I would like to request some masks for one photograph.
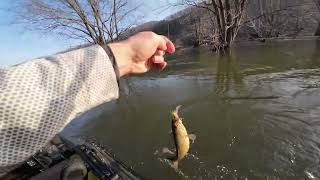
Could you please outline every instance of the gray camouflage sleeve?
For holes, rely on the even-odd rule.
[[[0,69],[0,172],[0,176],[7,172],[43,147],[53,136],[61,131],[76,115],[108,101],[118,98],[119,94],[119,90],[116,75],[111,61],[103,48],[97,45],[88,47],[33,60],[5,69]]]

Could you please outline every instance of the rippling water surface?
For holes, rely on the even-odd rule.
[[[221,56],[202,50],[195,50],[170,57],[168,69],[162,73],[152,73],[143,76],[127,78],[122,86],[122,97],[116,102],[108,103],[85,115],[64,130],[68,134],[94,137],[105,145],[107,149],[142,175],[150,179],[320,179],[320,173],[320,41],[286,41],[261,44],[245,43],[236,45],[229,56]],[[182,105],[180,113],[188,130],[198,136],[195,143],[191,145],[190,154],[181,162],[179,171],[175,172],[168,163],[159,153],[164,147],[173,148],[173,141],[169,132],[171,128],[170,113],[178,105]]]

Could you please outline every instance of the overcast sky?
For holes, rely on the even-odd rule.
[[[3,41],[0,45],[0,50],[1,54],[0,61],[0,66],[7,66],[16,64],[32,58],[48,55],[65,49],[73,46],[79,44],[79,42],[72,40],[68,40],[62,37],[58,36],[54,34],[43,35],[38,32],[34,32],[26,31],[23,27],[15,25],[9,25],[9,23],[14,17],[7,9],[12,6],[12,0],[0,0],[0,39]],[[128,0],[129,3],[136,4],[140,2],[142,6],[139,11],[143,16],[144,18],[140,20],[141,23],[153,20],[160,20],[166,17],[171,14],[176,12],[180,9],[175,8],[167,9],[164,11],[160,11],[165,8],[160,8],[172,3],[176,1],[175,0]]]

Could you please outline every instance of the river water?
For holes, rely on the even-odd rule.
[[[127,78],[121,86],[122,90],[122,97],[117,101],[103,105],[72,123],[65,131],[74,136],[80,135],[97,139],[111,152],[143,176],[149,179],[316,179],[320,178],[320,41],[308,41],[298,40],[261,43],[242,43],[234,46],[230,55],[221,56],[201,49],[188,51],[169,57],[169,66],[163,73],[151,73],[142,76]],[[180,113],[188,132],[196,134],[197,138],[190,148],[189,155],[179,163],[179,171],[174,171],[161,153],[163,147],[174,148],[172,136],[169,132],[171,128],[170,112],[178,105],[182,105]]]

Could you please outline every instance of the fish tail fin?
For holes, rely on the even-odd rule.
[[[172,160],[171,163],[172,168],[175,168],[173,169],[178,170],[178,160]]]
[[[178,112],[182,105],[178,105],[172,113],[174,119],[177,119],[175,120],[179,119],[179,117]]]
[[[177,114],[182,105],[178,105],[175,110],[177,112]]]
[[[178,160],[176,156],[171,156],[173,157],[167,157],[168,161],[169,159],[171,163],[170,162],[171,167],[175,169],[176,171],[178,168]]]

